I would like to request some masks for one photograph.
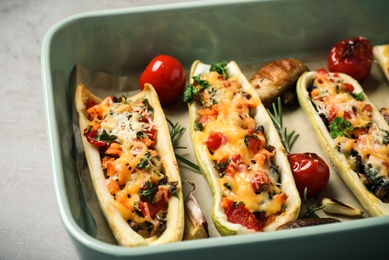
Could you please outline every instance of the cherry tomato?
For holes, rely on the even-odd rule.
[[[324,160],[316,154],[306,152],[308,153],[304,153],[288,154],[288,160],[290,164],[295,182],[295,183],[300,195],[303,196],[305,187],[307,189],[307,196],[313,196],[317,194],[325,187],[328,182],[330,175],[330,171],[328,166]]]
[[[145,69],[142,73],[139,79],[139,86],[142,91],[146,82],[147,83],[151,84],[155,89],[158,95],[161,104],[165,104],[173,102],[181,96],[184,90],[186,81],[186,75],[185,70],[182,64],[175,58],[171,56],[167,55],[158,55],[152,59]]]
[[[358,81],[361,81],[369,76],[372,65],[373,59],[372,45],[368,39],[361,36],[357,36],[359,37],[342,40],[335,44],[330,51],[328,57],[328,68],[330,72],[341,72],[347,74],[352,77]]]

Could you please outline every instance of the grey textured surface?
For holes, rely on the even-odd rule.
[[[77,259],[76,252],[61,222],[54,195],[45,126],[45,119],[40,64],[41,42],[47,30],[56,23],[69,16],[79,13],[98,10],[177,2],[187,2],[183,0],[119,0],[111,1],[97,0],[93,1],[83,0],[71,0],[67,1],[51,0],[0,0],[0,68],[2,72],[0,76],[0,81],[2,101],[0,103],[0,214],[0,259],[4,260],[11,259]]]

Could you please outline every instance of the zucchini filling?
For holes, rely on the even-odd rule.
[[[108,96],[99,104],[88,104],[87,112],[91,123],[84,129],[84,135],[88,141],[99,149],[102,166],[106,178],[105,184],[113,199],[114,205],[133,230],[145,238],[158,237],[166,230],[166,218],[170,198],[177,195],[176,189],[178,182],[169,182],[159,154],[155,149],[158,130],[153,122],[154,112],[147,99],[142,99],[135,101],[123,97]]]
[[[229,77],[224,69],[226,64],[213,64],[209,73],[192,76],[193,83],[188,86],[185,92],[184,101],[189,102],[194,99],[202,105],[197,112],[197,120],[195,124],[196,134],[208,151],[208,156],[214,164],[214,170],[218,178],[217,184],[222,193],[222,197],[220,206],[224,211],[229,222],[241,225],[251,230],[262,231],[265,225],[272,220],[283,211],[283,207],[288,197],[286,193],[281,191],[278,169],[273,163],[275,148],[267,144],[265,133],[266,129],[261,125],[257,124],[254,118],[259,101],[258,97],[253,97],[243,89],[237,76]]]
[[[389,131],[382,129],[374,122],[372,105],[366,102],[364,92],[356,93],[352,84],[345,82],[337,73],[329,73],[323,69],[317,71],[317,76],[307,88],[312,103],[315,109],[322,119],[338,151],[345,156],[351,168],[358,176],[361,181],[369,191],[383,202],[389,203]]]

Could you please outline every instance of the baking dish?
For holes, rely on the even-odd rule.
[[[131,74],[135,80],[151,58],[160,53],[167,53],[176,57],[189,69],[192,62],[198,59],[208,63],[224,60],[235,60],[248,75],[260,64],[274,59],[286,57],[301,58],[312,66],[325,66],[324,56],[332,45],[340,39],[361,35],[367,37],[375,44],[389,43],[389,16],[385,13],[389,8],[389,2],[382,0],[333,0],[323,1],[309,0],[253,1],[218,1],[214,0],[91,12],[75,15],[62,20],[49,29],[43,40],[41,62],[48,139],[55,196],[62,221],[81,259],[195,259],[199,257],[206,259],[222,258],[227,259],[259,257],[296,258],[303,254],[320,259],[370,256],[386,254],[386,231],[389,227],[389,216],[359,219],[329,225],[273,232],[227,237],[212,236],[208,239],[180,242],[150,247],[125,248],[96,239],[98,230],[87,205],[77,172],[77,147],[76,135],[73,129],[73,82],[75,64],[79,64],[90,70],[106,72],[118,76]],[[302,126],[298,129],[308,138],[311,134],[303,116],[292,112],[285,122]],[[199,183],[197,193],[206,211],[206,202],[200,198],[210,194],[202,177],[188,171],[188,176]],[[181,120],[186,127],[185,110],[181,110],[179,115],[172,112],[178,107],[166,107],[167,117]],[[368,83],[385,82],[382,75],[375,70]],[[313,141],[307,146],[301,145],[303,138],[296,146],[296,150],[319,149]],[[377,104],[382,105],[389,103],[385,95],[377,95]],[[189,147],[189,140],[182,140]],[[188,148],[188,157],[193,156]],[[344,193],[350,192],[345,188]]]

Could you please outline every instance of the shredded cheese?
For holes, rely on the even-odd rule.
[[[343,88],[344,81],[335,73],[322,73],[317,73],[317,78],[314,80],[313,85],[314,90],[310,91],[311,99],[315,106],[319,114],[326,118],[329,129],[334,117],[340,117],[343,121],[351,123],[351,129],[345,134],[336,136],[334,140],[334,146],[345,156],[353,170],[360,176],[364,176],[362,181],[369,180],[367,184],[369,189],[374,193],[382,186],[389,181],[388,171],[389,161],[389,148],[388,141],[389,132],[382,129],[373,121],[372,106],[360,98],[355,98],[356,94],[352,88]],[[321,93],[320,98],[316,93]]]
[[[100,151],[102,155],[102,166],[106,171],[106,179],[105,183],[112,196],[113,204],[134,230],[146,237],[158,236],[162,233],[166,214],[166,207],[162,207],[158,212],[152,212],[150,208],[152,204],[162,201],[168,204],[171,194],[167,180],[162,169],[156,166],[160,160],[158,153],[154,148],[158,130],[153,120],[152,108],[143,100],[133,101],[124,97],[118,98],[110,96],[87,110],[91,123],[87,129],[96,130],[96,136],[92,137],[102,139],[104,134],[108,135],[111,139]],[[157,230],[159,226],[161,231],[154,234],[149,230]],[[89,131],[86,135],[91,134]]]
[[[253,118],[253,110],[260,102],[258,98],[251,96],[243,90],[237,77],[224,78],[215,71],[200,76],[202,80],[208,81],[209,87],[205,89],[203,95],[206,108],[213,111],[211,117],[205,113],[200,114],[200,121],[203,126],[203,130],[196,133],[198,139],[205,145],[213,139],[216,132],[223,136],[220,145],[215,150],[210,143],[208,147],[210,159],[215,163],[215,167],[219,166],[220,177],[217,182],[223,192],[222,206],[227,199],[238,205],[242,205],[253,214],[260,214],[268,218],[273,215],[280,214],[287,196],[283,194],[284,201],[278,197],[282,192],[278,185],[279,180],[271,174],[272,161],[274,153],[266,149],[266,141],[263,133],[259,131],[260,127]]]

